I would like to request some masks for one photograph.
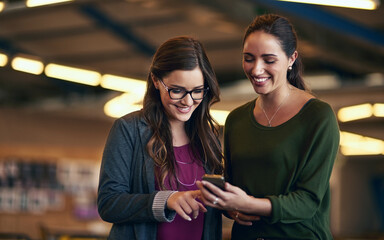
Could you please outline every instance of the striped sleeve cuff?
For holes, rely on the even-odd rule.
[[[167,209],[166,204],[167,201],[170,196],[177,191],[158,191],[155,196],[152,207],[153,214],[156,220],[160,222],[171,222],[174,220],[176,213],[175,211],[169,210]]]

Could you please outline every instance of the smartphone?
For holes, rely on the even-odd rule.
[[[223,190],[225,190],[225,181],[223,176],[222,175],[210,174],[204,174],[202,178],[202,180],[204,180],[213,184]]]

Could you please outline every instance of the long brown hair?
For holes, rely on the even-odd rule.
[[[210,114],[209,110],[212,104],[219,101],[219,86],[215,74],[201,43],[195,39],[185,36],[180,36],[168,40],[159,47],[154,56],[147,79],[147,90],[144,98],[143,107],[144,116],[150,127],[153,133],[151,138],[147,145],[147,150],[149,154],[154,160],[158,170],[155,175],[161,189],[164,189],[164,180],[167,175],[174,179],[175,173],[174,155],[172,142],[172,135],[169,123],[162,104],[159,91],[154,86],[151,75],[152,73],[157,79],[162,79],[167,76],[173,71],[178,70],[192,70],[199,67],[203,74],[205,87],[210,87],[208,92],[185,125],[185,129],[190,141],[193,152],[198,152],[203,164],[214,173],[221,174],[223,170],[222,161],[223,158],[220,143],[218,139],[219,134],[217,124]]]
[[[266,33],[270,34],[277,38],[283,51],[284,51],[287,57],[290,57],[297,49],[297,35],[292,25],[287,18],[274,14],[267,14],[256,17],[247,28],[243,40],[243,45],[247,37],[252,33],[256,31],[262,31]],[[287,79],[290,84],[300,89],[309,91],[302,77],[303,68],[300,55],[299,55],[292,66],[292,70],[287,71]]]

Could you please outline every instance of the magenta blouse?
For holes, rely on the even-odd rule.
[[[174,147],[174,152],[176,163],[175,162],[176,172],[176,179],[170,187],[168,181],[168,176],[165,180],[165,187],[169,190],[186,191],[193,190],[197,190],[196,181],[202,179],[202,177],[205,173],[204,169],[200,160],[194,157],[191,150],[190,144],[178,147]],[[157,235],[157,240],[200,240],[202,237],[204,218],[204,213],[201,211],[195,220],[191,215],[192,221],[183,220],[177,213],[175,219],[171,222],[162,222],[158,224]],[[156,183],[156,190],[160,190],[158,182]]]

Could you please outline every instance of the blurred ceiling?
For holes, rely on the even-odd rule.
[[[256,15],[268,12],[278,13],[290,18],[297,30],[299,37],[299,52],[303,59],[306,75],[332,75],[341,82],[341,86],[363,85],[374,76],[382,77],[384,73],[384,5],[373,11],[309,5],[269,0],[209,0],[84,0],[61,4],[30,8],[24,7],[24,1],[16,0],[8,0],[6,9],[0,13],[0,51],[11,57],[20,54],[25,54],[39,58],[45,63],[55,63],[98,71],[103,74],[112,74],[145,80],[152,56],[158,46],[168,38],[178,35],[191,35],[202,41],[217,74],[220,85],[226,87],[244,78],[241,63],[242,36],[246,27]],[[109,91],[98,87],[92,87],[49,78],[43,74],[38,76],[15,71],[8,65],[0,68],[0,106],[23,106],[37,103],[48,98],[68,99],[74,96],[99,96]]]

